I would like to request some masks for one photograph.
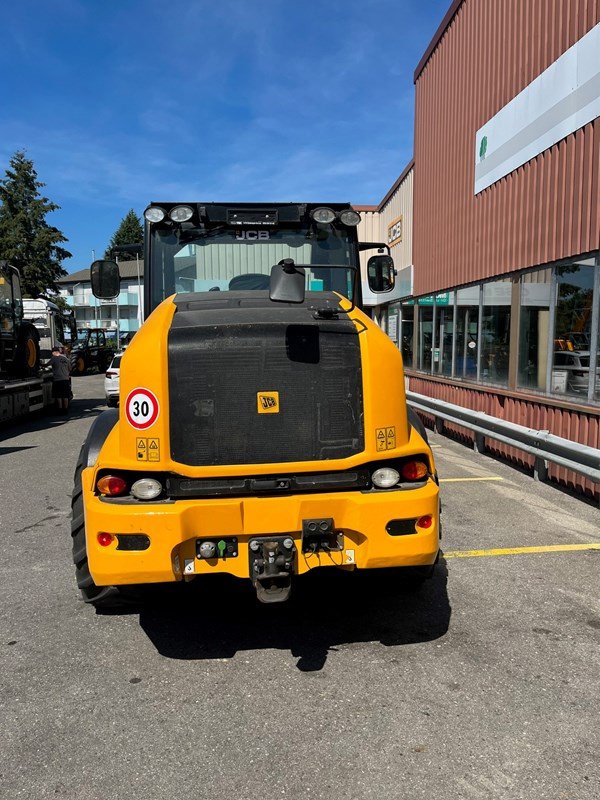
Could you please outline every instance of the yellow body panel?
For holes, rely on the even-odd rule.
[[[241,577],[249,577],[248,541],[253,535],[291,534],[299,550],[295,571],[300,574],[316,566],[352,565],[361,568],[433,564],[439,548],[439,501],[437,484],[431,478],[424,487],[412,489],[364,492],[352,491],[284,496],[179,500],[169,503],[142,503],[128,504],[108,502],[93,493],[98,470],[138,470],[141,476],[164,471],[197,478],[341,470],[380,460],[426,453],[432,474],[436,473],[432,452],[414,429],[408,425],[401,357],[393,342],[358,308],[349,313],[358,331],[362,363],[365,451],[350,458],[311,462],[196,467],[175,463],[170,456],[168,408],[167,338],[175,307],[170,297],[153,312],[122,357],[120,379],[121,407],[119,421],[105,441],[95,465],[83,471],[86,535],[90,572],[97,585],[126,584],[180,580],[184,577],[213,572],[225,572]],[[344,531],[344,550],[336,553],[301,554],[300,539],[303,518],[334,518],[335,528]],[[137,431],[127,420],[124,409],[128,393],[142,386],[159,398],[159,415],[149,428]],[[239,554],[236,558],[201,560],[194,558],[196,538],[238,536]],[[112,533],[143,533],[150,537],[151,545],[146,551],[117,551],[115,542],[107,548],[99,546],[96,535],[101,531]],[[433,526],[406,536],[390,536],[384,527],[391,519],[414,519],[427,514],[433,515]]]

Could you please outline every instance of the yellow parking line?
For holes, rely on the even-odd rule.
[[[583,544],[580,543],[576,544],[570,544],[539,546],[531,546],[508,548],[455,551],[444,552],[444,558],[462,558],[513,555],[532,553],[542,553],[593,550],[600,550],[600,543],[589,543]]]
[[[483,477],[468,477],[446,478],[441,478],[439,482],[458,482],[481,481],[502,481],[504,478],[497,476],[487,476]]]

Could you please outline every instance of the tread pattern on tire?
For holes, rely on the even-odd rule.
[[[114,586],[100,587],[96,586],[90,573],[88,564],[84,518],[83,494],[81,474],[85,466],[85,444],[79,454],[74,477],[74,488],[71,501],[72,517],[71,527],[73,560],[75,567],[77,583],[84,601],[92,604],[99,609],[114,609],[125,606],[127,604],[118,587]]]

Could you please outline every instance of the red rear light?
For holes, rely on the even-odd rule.
[[[425,515],[417,520],[417,527],[427,529],[431,527],[433,523],[433,519],[431,515]]]
[[[115,377],[118,373],[114,371],[107,371],[105,376],[110,378]]]
[[[104,547],[109,546],[113,541],[114,537],[110,533],[106,532],[100,532],[97,536],[98,543]]]
[[[411,460],[404,463],[401,467],[401,475],[405,480],[412,481],[421,479],[427,475],[428,469],[426,465],[423,462],[415,460]]]
[[[96,487],[99,493],[105,496],[116,496],[124,494],[127,489],[127,484],[125,480],[118,476],[112,476],[108,475],[99,479]]]

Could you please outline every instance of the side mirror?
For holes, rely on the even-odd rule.
[[[91,278],[92,292],[96,298],[107,300],[114,299],[119,295],[120,281],[119,268],[117,262],[106,260],[97,260],[92,263],[90,271]]]
[[[296,266],[293,259],[284,259],[277,264],[273,266],[271,271],[269,296],[271,301],[278,302],[303,303],[305,298],[305,271],[303,267]]]
[[[368,259],[367,268],[367,272],[368,284],[371,291],[375,293],[385,293],[391,291],[395,285],[395,277],[396,273],[392,257],[387,255],[375,255]]]

